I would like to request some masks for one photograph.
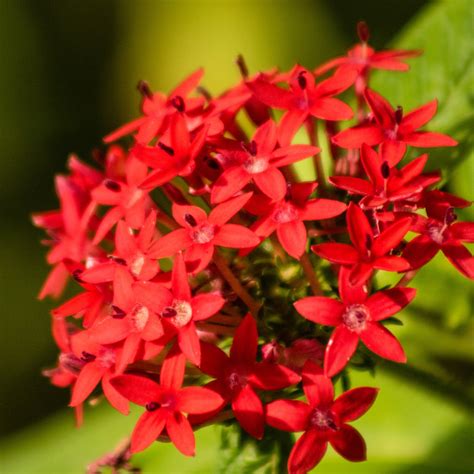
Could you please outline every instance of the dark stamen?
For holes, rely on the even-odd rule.
[[[126,260],[122,258],[114,256],[115,255],[110,255],[107,257],[115,263],[121,265],[126,266],[127,264]]]
[[[82,351],[82,353],[81,360],[88,363],[94,361],[96,358],[97,357],[93,354],[89,353],[85,351]]]
[[[387,180],[390,175],[390,167],[386,161],[385,160],[381,166],[381,173],[383,178]]]
[[[245,79],[247,78],[249,74],[247,66],[245,61],[242,55],[240,54],[239,54],[236,59],[236,63],[238,67],[243,78]]]
[[[301,71],[298,75],[297,79],[299,87],[303,90],[306,89],[307,85],[307,81],[305,75],[306,74],[305,71]]]
[[[110,179],[106,179],[104,182],[105,187],[110,190],[114,192],[118,192],[122,189],[121,188],[120,184],[115,181]]]
[[[209,102],[212,100],[212,96],[208,89],[202,86],[198,86],[195,90],[199,93]]]
[[[150,412],[157,410],[159,407],[160,409],[160,404],[156,402],[150,402],[146,404],[146,410]]]
[[[171,307],[167,307],[161,312],[162,317],[168,318],[173,317],[177,315],[177,311],[173,308]]]
[[[456,222],[457,216],[452,207],[449,207],[446,211],[445,217],[444,220],[447,225],[451,225],[455,220]]]
[[[83,272],[83,270],[79,269],[77,269],[72,272],[73,279],[74,278],[77,282],[81,283],[85,283],[84,282],[80,277],[80,276]]]
[[[188,213],[184,215],[185,222],[186,221],[190,226],[194,227],[197,226],[197,222],[196,219],[190,214]]]
[[[219,162],[214,158],[210,157],[207,157],[205,160],[207,164],[210,168],[215,170],[219,170],[220,168]]]
[[[372,247],[372,238],[371,236],[367,234],[365,238],[365,245],[368,251],[370,251]]]
[[[395,120],[398,125],[401,123],[403,116],[403,110],[402,106],[398,106],[395,112]]]
[[[111,307],[113,311],[112,315],[112,318],[117,319],[121,319],[125,317],[126,316],[126,312],[122,310],[122,309],[115,305],[112,305]]]
[[[171,103],[174,108],[179,112],[181,112],[181,113],[185,111],[185,103],[182,97],[180,96],[176,96],[171,99]]]
[[[168,154],[168,155],[173,156],[174,156],[174,149],[171,147],[161,142],[158,142],[158,147],[160,148]]]
[[[140,93],[145,97],[151,99],[153,98],[153,94],[151,90],[148,82],[143,80],[140,80],[137,85],[137,88]]]
[[[366,43],[367,43],[368,40],[370,36],[370,32],[367,23],[364,21],[359,21],[357,24],[357,33],[361,42]]]
[[[256,156],[257,154],[257,146],[256,142],[252,140],[249,144],[248,149],[249,154],[253,155],[251,156]]]

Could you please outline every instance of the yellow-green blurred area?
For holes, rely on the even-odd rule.
[[[55,302],[38,302],[35,297],[47,272],[39,232],[29,223],[29,213],[56,207],[52,176],[64,171],[68,152],[75,152],[88,161],[95,146],[101,146],[101,136],[138,114],[139,95],[135,88],[138,79],[148,79],[153,89],[167,90],[200,65],[207,69],[203,84],[214,95],[240,79],[234,57],[243,54],[252,73],[276,66],[289,69],[296,61],[310,68],[345,51],[355,40],[355,22],[365,18],[372,30],[371,43],[378,48],[390,45],[425,49],[425,56],[412,61],[411,73],[383,73],[374,77],[374,87],[387,95],[394,105],[401,104],[408,110],[438,96],[441,108],[432,128],[460,139],[459,150],[442,149],[433,155],[433,167],[441,167],[449,178],[447,189],[473,199],[472,121],[473,97],[473,1],[375,0],[186,1],[132,0],[0,0],[0,136],[1,140],[0,197],[2,207],[1,286],[2,333],[0,473],[81,473],[85,465],[110,450],[131,431],[139,412],[124,417],[103,404],[86,409],[84,428],[76,430],[68,406],[68,391],[52,387],[41,375],[41,370],[54,364],[57,353],[50,334],[49,310]],[[381,362],[373,375],[353,371],[351,384],[382,387],[376,405],[356,425],[367,441],[369,462],[355,465],[338,458],[331,450],[316,471],[323,473],[378,473],[447,474],[472,472],[474,468],[472,410],[474,359],[473,353],[472,286],[440,255],[417,275],[412,285],[419,289],[415,302],[399,316],[405,325],[392,328],[405,347],[410,362],[403,367]],[[219,450],[219,429],[212,427],[197,431],[197,458],[185,459],[170,445],[157,443],[135,460],[145,473],[264,472],[248,468],[255,453],[244,449],[240,461],[222,470],[223,452]]]

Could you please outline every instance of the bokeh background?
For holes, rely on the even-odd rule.
[[[252,72],[278,65],[285,69],[297,62],[310,67],[344,51],[356,40],[355,23],[364,18],[371,27],[373,45],[380,48],[394,43],[427,50],[423,59],[415,60],[410,74],[377,75],[373,84],[395,102],[412,107],[438,96],[442,107],[434,127],[462,139],[460,150],[435,157],[435,164],[444,166],[451,179],[447,188],[472,200],[473,168],[471,141],[466,133],[472,126],[472,33],[474,1],[470,0],[448,0],[440,3],[423,0],[259,0],[169,0],[0,0],[0,128],[1,150],[0,185],[1,227],[1,312],[0,472],[10,473],[77,473],[124,437],[135,423],[136,412],[126,418],[103,406],[87,409],[84,429],[74,430],[72,413],[66,410],[69,392],[50,386],[40,371],[55,362],[56,350],[51,339],[48,312],[54,302],[38,302],[35,297],[47,272],[39,232],[30,225],[30,212],[55,208],[53,174],[64,171],[68,153],[75,152],[88,161],[104,134],[137,114],[139,98],[135,85],[139,79],[147,79],[154,89],[167,90],[198,66],[206,67],[205,87],[216,94],[240,78],[233,59],[243,53]],[[384,363],[374,376],[356,373],[353,384],[376,384],[383,389],[373,410],[356,425],[368,440],[369,462],[361,465],[348,464],[330,453],[317,470],[322,473],[472,473],[473,424],[469,414],[472,407],[473,358],[472,287],[439,257],[414,280],[421,295],[402,318],[406,325],[397,329],[411,361],[404,369]],[[223,453],[218,450],[220,431],[211,428],[199,431],[197,459],[185,461],[167,445],[158,445],[136,459],[145,472],[163,473],[212,472],[222,464]]]

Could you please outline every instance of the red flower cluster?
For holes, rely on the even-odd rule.
[[[53,334],[60,351],[58,365],[48,372],[54,384],[72,388],[71,404],[80,415],[83,402],[101,392],[115,409],[127,415],[130,402],[146,407],[131,437],[131,452],[143,451],[159,437],[168,437],[184,455],[194,455],[194,427],[235,417],[242,429],[257,439],[263,438],[266,424],[290,432],[305,431],[294,447],[287,465],[290,473],[305,473],[322,459],[328,443],[347,460],[364,461],[367,452],[361,435],[347,423],[362,416],[373,403],[378,389],[357,387],[335,398],[331,377],[347,369],[360,341],[377,356],[398,362],[407,361],[401,345],[383,323],[413,300],[416,290],[405,287],[417,270],[440,250],[464,276],[474,279],[474,259],[462,242],[474,242],[474,224],[458,222],[454,211],[471,203],[433,187],[440,181],[440,173],[423,173],[428,154],[410,160],[406,147],[454,146],[457,142],[445,135],[420,130],[436,112],[435,101],[404,115],[401,107],[394,109],[384,97],[367,87],[371,68],[407,70],[403,60],[419,53],[411,51],[376,52],[367,45],[368,28],[359,25],[361,42],[344,58],[337,58],[312,72],[298,65],[286,73],[271,71],[250,77],[241,57],[242,82],[216,98],[198,87],[204,72],[198,69],[167,96],[140,82],[142,116],[107,136],[100,170],[71,157],[68,175],[55,179],[61,209],[34,215],[34,223],[48,232],[48,263],[53,267],[39,296],[59,296],[68,280],[73,280],[78,294],[52,311]],[[325,181],[322,171],[320,148],[315,146],[318,129],[328,132],[330,167],[351,157],[352,166]],[[292,164],[313,156],[318,183],[305,181],[296,174]],[[353,109],[337,96],[352,88],[358,102],[355,123],[341,131],[339,122],[353,118]],[[374,275],[380,270],[404,275],[390,288],[380,289]],[[246,113],[254,128],[249,137],[239,122],[240,113]],[[285,399],[304,395],[308,402]],[[335,68],[335,72],[324,80],[319,76]],[[315,323],[311,334],[304,319]],[[331,334],[320,327],[335,327]],[[123,138],[123,145],[109,144]]]

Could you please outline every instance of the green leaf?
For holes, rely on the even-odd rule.
[[[229,426],[222,427],[221,440],[221,445],[219,451],[219,458],[217,469],[217,474],[277,474],[285,471],[287,461],[293,442],[290,434],[269,428],[266,431],[265,438],[260,441],[254,439],[244,432],[237,423],[233,423]]]

